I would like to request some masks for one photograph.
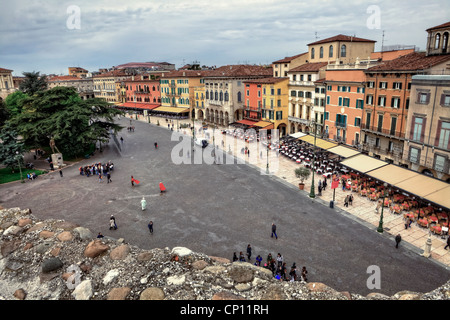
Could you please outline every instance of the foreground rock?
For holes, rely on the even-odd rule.
[[[365,296],[347,292],[339,292],[322,283],[288,282],[276,281],[269,270],[248,263],[236,262],[232,263],[227,259],[194,252],[184,247],[144,250],[129,244],[123,239],[117,240],[109,238],[97,239],[91,231],[72,223],[60,220],[37,221],[28,210],[12,208],[0,210],[0,300],[448,300],[450,296],[450,282],[430,293],[421,293],[406,291],[399,292],[391,297],[376,293]]]

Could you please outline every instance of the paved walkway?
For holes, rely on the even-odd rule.
[[[429,237],[429,230],[419,226],[415,223],[411,224],[411,228],[405,229],[403,214],[393,214],[385,208],[383,215],[383,231],[394,235],[400,234],[403,241],[407,242],[414,246],[423,253],[427,241]],[[337,210],[341,210],[347,212],[373,226],[376,230],[380,221],[380,215],[375,212],[376,202],[353,192],[354,198],[353,204],[347,208],[344,207],[344,198],[351,191],[343,191],[342,188],[337,188],[335,192],[335,199],[334,206]],[[259,158],[261,150],[257,150],[257,143],[248,143],[244,144],[250,149],[250,155],[254,156],[250,162],[246,154],[242,155],[239,148],[243,145],[240,140],[237,144],[235,138],[221,133],[221,130],[228,129],[228,127],[220,127],[219,125],[215,131],[215,144],[221,149],[227,152],[230,150],[229,145],[233,146],[232,150],[232,154],[236,157],[250,163],[264,171],[267,165],[266,150],[263,150],[262,154],[263,158]],[[272,174],[289,183],[297,186],[299,181],[295,176],[294,171],[299,165],[293,161],[281,155],[277,157],[274,151],[271,151],[269,155],[269,169]],[[431,234],[431,258],[443,264],[448,267],[450,266],[450,250],[445,250],[447,237],[443,238],[437,235]],[[317,196],[317,184],[319,180],[324,178],[321,175],[315,174],[316,199],[320,199],[327,205],[333,198],[333,191],[329,184],[326,190],[322,192],[322,196]],[[167,123],[164,118],[158,117],[150,117],[150,123],[156,124],[159,119],[160,127],[167,127]],[[311,186],[312,178],[305,182],[304,190],[298,192],[304,192],[309,195]],[[178,120],[179,124],[192,124],[192,121],[186,120]],[[192,132],[188,129],[180,129],[183,133],[192,135]],[[177,130],[177,120],[173,120],[174,130]],[[147,122],[148,120],[141,116],[138,120]],[[276,168],[271,167],[271,163],[275,163],[278,162]],[[195,121],[195,127],[199,126],[199,122]],[[212,145],[212,137],[211,135],[209,140]],[[224,147],[222,148],[222,140],[224,140]],[[133,114],[132,119],[136,119]],[[209,130],[210,134],[212,134],[212,130]],[[206,138],[203,134],[202,138]]]

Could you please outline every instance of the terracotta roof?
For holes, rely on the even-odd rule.
[[[411,71],[422,70],[427,69],[436,65],[450,60],[450,55],[444,55],[426,56],[426,53],[422,52],[415,52],[402,56],[396,59],[390,60],[368,69],[365,72],[367,73],[379,71]]]
[[[287,77],[269,77],[267,78],[263,78],[250,80],[242,81],[245,83],[256,83],[269,84],[273,84],[284,81],[290,79]]]
[[[306,54],[308,54],[308,52],[304,52],[306,53],[302,53],[294,56],[289,57],[285,57],[285,58],[272,62],[274,63],[286,63],[290,62],[295,59]]]
[[[272,67],[267,67],[255,65],[227,65],[218,68],[214,70],[210,70],[205,77],[214,77],[218,78],[225,77],[229,78],[236,77],[269,77],[273,75],[273,71]]]
[[[450,22],[449,22],[442,24],[428,29],[425,31],[429,31],[442,28],[450,27]]]
[[[328,62],[318,62],[316,63],[307,63],[297,67],[289,70],[289,72],[317,72],[322,68],[328,65]]]
[[[0,72],[12,72],[13,70],[6,69],[4,68],[0,68]]]
[[[208,70],[175,70],[162,74],[161,78],[171,78],[190,77],[203,77],[207,75]]]
[[[113,70],[108,72],[100,74],[94,76],[94,78],[107,77],[127,76],[128,75],[121,70]]]
[[[308,44],[308,46],[313,45],[332,42],[338,41],[353,42],[377,42],[373,40],[366,39],[350,36],[339,34],[339,35],[321,40]]]

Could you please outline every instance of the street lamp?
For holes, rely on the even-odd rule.
[[[19,169],[21,178],[21,182],[24,183],[23,177],[22,173],[21,168],[19,153],[20,152],[16,151],[16,155],[18,162]]]
[[[381,214],[378,229],[377,227],[377,232],[382,233],[383,233],[383,215],[385,202],[387,190],[386,191],[387,183],[382,184],[384,185],[383,195],[382,206]]]
[[[317,123],[313,120],[312,119],[309,125],[309,126],[313,131],[314,129],[314,142],[313,157],[313,161],[311,166],[312,174],[312,180],[310,194],[310,198],[315,198],[315,194],[314,177],[314,169],[316,157],[316,139],[317,127]]]
[[[267,159],[266,170],[266,174],[270,174],[269,167],[269,152],[271,141],[272,140],[268,138],[267,141],[268,141],[267,148]]]

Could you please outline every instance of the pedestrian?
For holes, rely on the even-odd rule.
[[[450,236],[448,236],[447,241],[447,243],[445,247],[444,248],[445,251],[450,245]]]
[[[318,190],[318,194],[319,196],[323,195],[321,194],[322,190],[322,187],[319,180]]]
[[[99,174],[99,183],[103,181],[102,176],[103,175]]]
[[[251,246],[252,245],[248,244],[247,249],[247,256],[249,261],[251,260],[252,250]]]
[[[348,207],[349,201],[349,195],[347,195],[344,200],[344,207]]]
[[[279,252],[277,255],[277,266],[278,268],[282,266],[283,262],[283,257]]]
[[[107,183],[112,182],[110,173],[108,171],[107,176]]]
[[[239,259],[239,261],[244,262],[246,261],[244,256],[243,252],[240,252]]]
[[[276,226],[273,222],[272,224],[272,232],[271,237],[273,238],[274,234],[276,239],[278,238],[276,231]]]
[[[61,169],[59,171],[60,177],[63,177],[63,173]]]
[[[397,234],[396,238],[395,236],[396,247],[397,249],[400,242],[401,242],[401,238],[400,234]]]
[[[304,265],[302,269],[301,276],[303,281],[307,282],[307,278],[306,276],[308,272],[309,271],[307,271],[305,266]]]
[[[166,191],[166,189],[162,182],[161,181],[159,185],[160,189],[161,194],[162,193]]]
[[[151,220],[148,224],[148,228],[150,233],[153,234],[153,223]]]
[[[380,201],[379,199],[375,210],[377,214],[378,212],[379,214],[379,208],[380,208],[382,204],[382,200],[380,198]]]
[[[349,196],[349,204],[352,205],[353,200],[353,196],[351,193]]]
[[[131,184],[133,188],[135,183],[138,184],[141,182],[135,179],[133,178],[135,177],[131,176]]]
[[[147,203],[145,199],[145,197],[143,197],[141,201],[141,205],[142,211],[146,210],[146,207]]]
[[[155,149],[159,148],[158,147],[158,146],[157,142],[154,143]]]
[[[104,236],[99,232],[97,236],[97,238],[104,238]]]
[[[117,225],[115,219],[116,218],[112,215],[111,214],[110,221],[110,228],[109,228],[110,230],[114,229],[115,230],[117,229]]]
[[[256,260],[255,265],[260,266],[261,266],[262,258],[259,254],[256,258]]]
[[[120,138],[122,145],[124,140],[123,137],[120,137]]]
[[[233,254],[233,262],[238,261],[238,258],[235,251]]]
[[[405,229],[408,229],[408,227],[410,228],[412,222],[411,218],[407,218],[405,222]]]

